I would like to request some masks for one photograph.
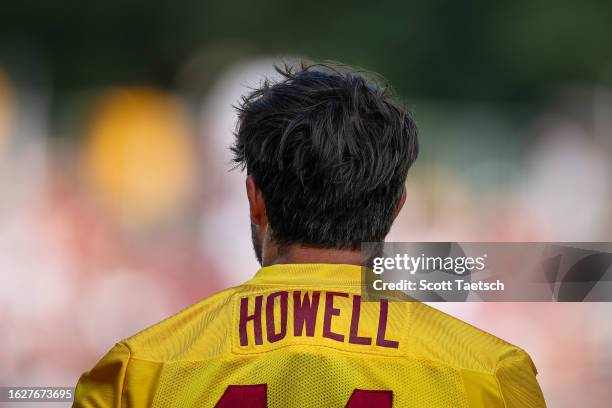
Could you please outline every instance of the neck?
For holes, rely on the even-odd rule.
[[[270,256],[264,256],[263,266],[267,266],[277,264],[315,264],[319,263],[330,264],[342,264],[361,265],[362,259],[360,250],[349,250],[305,247],[297,245],[292,245]]]

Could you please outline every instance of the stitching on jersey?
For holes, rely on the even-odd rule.
[[[460,369],[461,382],[463,390],[464,390],[464,394],[468,403],[468,407],[470,401],[468,397],[468,394],[466,386],[466,380],[464,375],[462,375],[461,371],[465,371],[472,372],[480,374],[490,375],[493,376],[497,384],[498,388],[499,389],[499,384],[495,375],[491,373],[483,372],[477,370],[469,369]],[[502,401],[505,405],[505,403],[503,400],[503,396],[501,393],[501,389],[499,392],[500,396],[501,395]],[[454,367],[450,367],[453,368],[454,370]]]
[[[505,400],[504,394],[502,389],[501,385],[497,376],[497,371],[499,367],[497,367],[494,373],[494,377],[498,388],[499,394],[500,394],[503,405],[504,408],[505,408],[508,406]]]
[[[431,364],[447,367],[457,371],[469,371],[482,374],[495,376],[495,371],[493,372],[462,367],[435,359],[430,359],[408,354],[398,354],[394,355],[386,354],[380,354],[369,352],[350,351],[336,347],[317,344],[288,344],[269,351],[247,353],[230,353],[233,357],[246,358],[252,354],[259,354],[270,353],[283,348],[294,346],[307,346],[315,348],[331,349],[348,354],[366,354],[370,356],[384,358],[399,358]],[[213,360],[222,360],[226,358],[223,354],[218,356],[208,357],[197,360],[186,359],[174,360],[153,360],[137,357],[131,357],[130,360],[147,362],[152,363],[156,363],[162,365],[180,363],[192,363],[205,362]]]
[[[504,404],[504,408],[508,406],[505,400],[501,385],[498,378],[497,373],[503,364],[511,362],[514,360],[520,362],[525,356],[518,350],[514,350],[512,354],[499,362],[496,367],[494,372],[494,376],[496,380],[502,400]]]
[[[230,325],[233,325],[233,321],[235,316],[236,316],[237,310],[237,305],[238,301],[236,300],[236,296],[240,293],[233,293],[229,298],[232,305],[232,309],[230,319],[229,318]],[[234,346],[235,346],[234,332],[232,332],[236,329],[232,326],[229,331],[230,343],[230,351],[233,355]]]
[[[361,350],[347,350],[343,348],[337,347],[331,345],[297,342],[289,344],[280,345],[272,349],[263,351],[243,352],[235,352],[232,347],[231,353],[240,356],[257,355],[269,353],[282,349],[289,347],[296,346],[306,346],[318,348],[324,348],[331,349],[344,352],[351,354],[362,354],[378,356],[385,357],[391,357],[395,358],[400,357],[407,357],[399,351],[394,354],[384,353],[371,351]]]
[[[123,377],[121,386],[120,397],[119,406],[122,407],[123,405],[123,399],[124,401],[126,387],[125,387],[127,380],[128,375],[128,371],[131,361],[132,357],[132,353],[131,350],[128,345],[122,342],[118,343],[120,344],[126,348],[128,352],[128,359]]]

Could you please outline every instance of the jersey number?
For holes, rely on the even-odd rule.
[[[218,408],[267,408],[267,384],[258,384],[256,385],[229,385],[215,407]],[[355,389],[346,404],[345,408],[392,408],[392,391],[367,390]]]

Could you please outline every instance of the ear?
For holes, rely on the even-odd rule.
[[[246,179],[246,190],[249,203],[250,211],[251,223],[257,225],[261,226],[267,222],[266,215],[266,208],[262,192],[256,184],[253,176],[249,175]]]
[[[394,218],[396,218],[403,207],[405,203],[407,194],[405,188],[404,188],[395,212]]]

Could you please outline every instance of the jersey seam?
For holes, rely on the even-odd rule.
[[[272,352],[289,347],[294,346],[301,346],[299,347],[309,346],[317,348],[325,348],[348,353],[363,354],[370,356],[391,357],[397,358],[398,357],[408,357],[403,354],[400,354],[399,350],[397,354],[389,354],[372,352],[364,351],[349,351],[339,347],[335,347],[330,345],[317,344],[305,343],[293,343],[276,347],[270,350],[262,351],[246,352],[242,353],[231,350],[231,354],[241,356],[255,355],[259,355]]]
[[[248,357],[251,354],[260,354],[269,353],[284,348],[295,346],[307,346],[315,348],[320,348],[329,349],[342,352],[349,354],[364,354],[371,356],[385,358],[399,358],[428,363],[432,363],[450,368],[456,371],[469,371],[482,374],[495,376],[496,370],[492,372],[490,371],[462,367],[435,359],[430,359],[411,355],[401,354],[396,355],[371,353],[360,351],[350,351],[331,346],[316,344],[292,344],[290,345],[285,345],[273,350],[249,353],[240,353],[230,352],[231,355],[236,356]],[[203,362],[216,359],[222,359],[226,357],[222,354],[216,356],[204,358],[198,360],[186,359],[162,360],[143,358],[144,357],[131,356],[130,360],[140,361],[165,365],[165,364],[178,363],[182,362],[191,363]]]
[[[514,354],[513,354],[498,362],[493,374],[495,378],[502,400],[503,404],[504,404],[504,408],[507,408],[508,406],[505,400],[505,397],[497,374],[498,370],[502,367],[500,366],[510,360],[519,360],[523,357],[522,356]]]
[[[459,372],[461,379],[461,384],[464,394],[465,397],[468,404],[467,404],[469,408],[469,405],[470,401],[469,400],[469,395],[466,386],[466,380],[465,376],[460,373]],[[473,371],[471,370],[466,370],[469,371]]]
[[[501,385],[497,376],[497,370],[496,368],[494,375],[494,376],[499,393],[500,394],[503,405],[504,408],[507,408],[507,404],[505,400],[505,398]]]
[[[119,405],[120,408],[123,407],[123,402],[125,394],[126,387],[125,387],[127,379],[128,374],[128,370],[132,359],[132,352],[130,348],[126,343],[122,342],[118,343],[122,345],[127,349],[128,353],[128,360],[126,366],[126,367],[122,381]]]
[[[456,371],[469,371],[482,374],[489,375],[494,375],[495,371],[491,371],[462,367],[454,364],[441,361],[437,359],[431,359],[415,356],[407,355],[402,357],[418,361],[427,362],[431,362],[448,367]]]
[[[255,288],[263,286],[277,287],[290,288],[307,288],[311,290],[313,288],[317,288],[317,290],[327,290],[330,288],[361,288],[365,286],[358,282],[348,282],[344,284],[341,282],[336,282],[332,283],[324,281],[318,282],[308,281],[308,285],[302,284],[288,284],[280,282],[278,283],[263,283],[244,285],[242,286],[250,286],[251,288]],[[324,286],[326,289],[319,289]]]
[[[460,371],[465,371],[488,375],[494,377],[499,394],[501,398],[501,402],[503,403],[503,408],[508,408],[506,403],[501,389],[501,385],[500,385],[496,375],[496,370],[492,372],[488,372],[477,370],[466,368],[461,368]],[[468,398],[468,392],[466,386],[466,379],[464,375],[461,375],[461,381],[465,396]]]

